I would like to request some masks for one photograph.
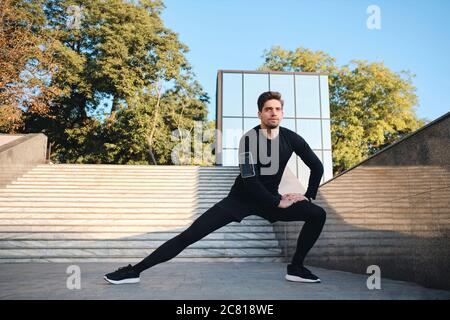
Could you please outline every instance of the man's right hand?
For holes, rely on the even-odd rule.
[[[292,205],[295,201],[290,200],[286,198],[282,198],[279,203],[278,208],[286,208]]]

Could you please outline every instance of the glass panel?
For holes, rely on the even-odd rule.
[[[223,129],[222,134],[223,148],[238,148],[240,139],[243,135],[242,126],[242,118],[223,118]]]
[[[284,119],[282,120],[280,125],[283,127],[287,128],[295,132],[296,132],[295,127],[295,119]]]
[[[223,73],[223,116],[242,116],[242,73]]]
[[[324,169],[324,181],[326,181],[332,178],[333,177],[332,158],[332,152],[330,151],[324,151],[324,163],[323,161]]]
[[[315,75],[295,75],[296,83],[296,96],[297,102],[296,106],[297,110],[297,117],[315,117],[320,118],[319,76]]]
[[[331,149],[331,137],[330,120],[322,120],[322,124],[323,140],[323,149]]]
[[[268,74],[244,74],[244,116],[258,116],[258,111],[257,100],[260,94],[269,90],[268,81]]]
[[[321,127],[320,120],[310,119],[299,119],[297,121],[298,133],[302,136],[312,149],[322,149],[321,142]]]
[[[260,124],[260,122],[261,122],[259,118],[244,118],[244,133],[245,133],[254,127]]]
[[[225,166],[238,166],[238,150],[236,149],[224,149],[222,152],[222,158],[223,156],[222,165]]]
[[[330,118],[329,96],[328,77],[328,76],[320,76],[320,90],[321,98],[322,114],[322,118]]]
[[[281,93],[284,104],[283,108],[285,117],[295,117],[294,91],[294,76],[290,75],[270,74],[270,91],[277,91]]]

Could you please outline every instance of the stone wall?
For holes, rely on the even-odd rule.
[[[382,277],[416,282],[430,287],[450,289],[450,240],[450,112],[322,185],[315,203],[323,207],[327,212],[327,221],[323,232],[307,258],[306,264],[359,273],[366,273],[368,265],[379,265]],[[286,223],[287,259],[291,257],[295,249],[296,241],[302,223]]]
[[[46,163],[47,143],[47,138],[44,134],[40,133],[38,134],[12,135],[0,135],[0,145],[0,187],[3,187],[38,164]]]

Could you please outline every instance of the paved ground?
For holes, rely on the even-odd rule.
[[[124,264],[110,263],[80,263],[81,279],[81,289],[67,289],[67,280],[72,274],[66,273],[69,263],[42,263],[0,264],[0,299],[146,299],[171,300],[175,299],[204,300],[246,299],[253,300],[345,299],[450,299],[450,291],[431,289],[412,283],[381,278],[381,290],[369,290],[366,285],[368,276],[312,267],[310,269],[323,279],[321,284],[303,284],[284,281],[285,263],[256,262],[166,262],[147,270],[141,274],[140,284],[118,285],[110,285],[103,280],[103,275],[116,269]]]

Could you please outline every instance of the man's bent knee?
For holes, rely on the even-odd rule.
[[[313,208],[311,214],[311,218],[316,221],[323,223],[325,222],[327,213],[326,212],[323,208],[317,205],[313,204]]]
[[[324,222],[326,221],[326,217],[327,215],[326,210],[319,206],[317,206],[318,208],[317,213],[317,217],[320,221]]]

